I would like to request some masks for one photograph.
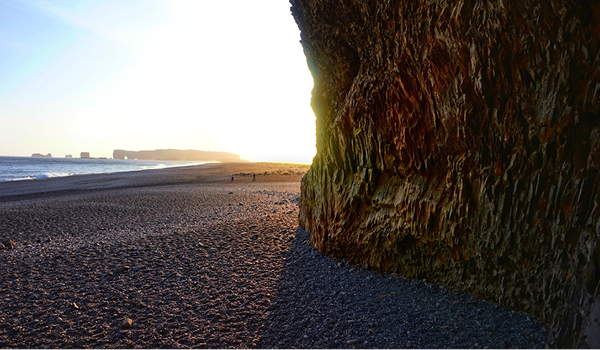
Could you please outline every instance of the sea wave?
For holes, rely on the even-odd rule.
[[[159,169],[170,167],[168,165],[164,164],[157,164],[159,165],[145,166],[140,167],[140,170],[144,170]],[[176,165],[179,166],[186,166],[184,165]]]
[[[154,169],[160,169],[196,165],[208,163],[214,163],[211,161],[206,162],[198,161],[185,161],[119,160],[79,159],[51,158],[7,157],[0,157],[0,182],[29,180],[89,174],[105,174]]]
[[[58,177],[63,177],[75,175],[75,173],[63,173],[56,172],[52,173],[48,173],[29,175],[25,177],[14,178],[10,178],[2,181],[16,181],[25,180],[40,179]]]

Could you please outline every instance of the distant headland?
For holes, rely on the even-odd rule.
[[[233,162],[238,162],[242,161],[239,155],[233,153],[191,150],[162,149],[154,150],[130,151],[116,149],[113,153],[113,159],[128,159],[151,160],[163,160],[186,161],[210,161]]]
[[[46,154],[46,155],[39,153],[33,153],[31,157],[38,158],[52,158],[52,157],[51,153]]]

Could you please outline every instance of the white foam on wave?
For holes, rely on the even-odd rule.
[[[75,173],[66,173],[55,172],[51,173],[46,173],[33,175],[29,175],[25,177],[11,178],[1,180],[3,181],[18,181],[25,180],[40,179],[58,177],[63,177],[75,175]]]
[[[141,166],[140,169],[143,170],[160,169],[170,167],[164,164],[157,164],[159,165],[145,166]]]
[[[53,172],[51,173],[44,173],[40,175],[34,175],[34,178],[45,178],[62,177],[75,175],[75,173],[67,173],[57,172]]]

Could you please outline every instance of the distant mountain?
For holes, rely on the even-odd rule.
[[[166,149],[133,151],[129,151],[116,149],[113,153],[113,159],[129,159],[152,160],[164,160],[187,161],[217,161],[230,162],[241,161],[240,155],[226,152],[213,152],[209,151],[187,150]]]

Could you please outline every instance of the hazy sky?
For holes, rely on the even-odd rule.
[[[87,151],[96,157],[110,157],[114,148],[132,150],[170,148],[236,152],[251,161],[285,161],[310,163],[315,153],[315,118],[310,106],[310,93],[313,82],[301,47],[299,33],[286,0],[190,0],[186,1],[118,0],[0,0],[0,155],[29,156],[33,153],[52,153],[55,158]]]

